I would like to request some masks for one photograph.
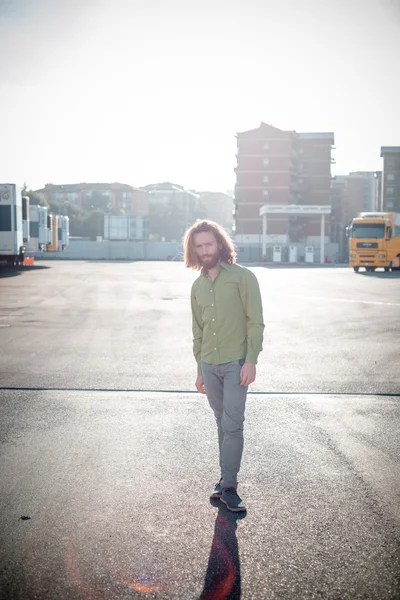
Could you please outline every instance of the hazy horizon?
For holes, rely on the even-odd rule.
[[[38,189],[47,183],[118,182],[139,186],[168,180],[192,189],[223,191],[235,187],[236,132],[258,127],[261,121],[285,130],[335,132],[333,175],[381,169],[380,146],[400,144],[398,61],[400,54],[400,6],[397,0],[370,0],[369,7],[359,0],[330,2],[322,0],[269,2],[187,1],[171,0],[167,6],[158,0],[116,0],[112,3],[101,0],[0,0],[0,119],[2,138],[0,149],[0,182],[8,181]]]

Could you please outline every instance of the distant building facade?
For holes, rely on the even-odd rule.
[[[222,226],[230,234],[232,234],[234,222],[233,212],[234,204],[233,195],[221,192],[211,192],[207,191],[205,192],[199,192],[200,200],[206,213],[207,218],[216,222]]]
[[[189,190],[180,185],[168,182],[145,185],[143,188],[149,195],[149,225],[150,239],[157,241],[180,241],[186,229],[198,218],[202,218],[206,216],[205,208],[202,204],[200,194],[191,190]]]
[[[148,216],[149,210],[149,196],[148,192],[140,188],[136,188],[127,184],[115,183],[80,183],[78,184],[64,184],[60,185],[46,184],[44,188],[35,191],[49,203],[57,204],[61,207],[63,203],[68,202],[89,210],[100,208],[111,214],[118,215]]]
[[[383,210],[382,203],[382,171],[377,171],[374,173],[375,179],[375,199],[374,210],[380,212],[384,211]]]
[[[331,197],[331,176],[332,148],[334,141],[334,133],[300,133],[282,130],[262,122],[258,128],[237,134],[237,159],[234,207],[236,241],[240,243],[250,243],[259,242],[262,234],[262,220],[258,214],[262,205],[329,205]],[[271,242],[283,243],[303,241],[308,244],[320,238],[320,218],[309,216],[270,216],[268,220],[268,238]],[[329,232],[330,221],[327,227]]]
[[[345,226],[351,222],[360,212],[370,212],[376,210],[376,172],[352,172],[347,175],[337,176],[332,179],[331,184],[331,195],[332,213],[334,221]]]
[[[383,212],[400,212],[400,146],[383,146],[381,149],[381,156],[383,159],[383,167],[381,185],[381,204]]]

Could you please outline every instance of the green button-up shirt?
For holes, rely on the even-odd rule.
[[[201,375],[201,360],[210,364],[223,364],[228,362],[245,358],[245,362],[256,364],[258,356],[262,349],[263,333],[264,327],[261,297],[257,278],[250,270],[236,264],[230,265],[223,262],[219,265],[216,277],[213,282],[208,275],[203,272],[193,284],[191,292],[192,321],[193,333],[193,350],[198,366],[198,375]]]

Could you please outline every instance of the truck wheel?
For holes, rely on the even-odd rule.
[[[354,268],[353,266],[354,272],[358,273],[359,271],[359,267],[358,266],[354,266]]]

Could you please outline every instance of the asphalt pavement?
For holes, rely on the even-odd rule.
[[[1,349],[0,396],[0,599],[119,599],[132,598],[232,600],[242,599],[398,599],[400,595],[400,374],[398,348],[400,329],[400,276],[395,273],[356,274],[348,268],[281,269],[254,267],[262,292],[266,326],[264,350],[247,400],[244,454],[238,487],[248,506],[248,515],[237,517],[208,498],[218,475],[216,429],[206,398],[194,392],[195,366],[191,351],[189,292],[196,274],[185,269],[182,263],[119,263],[67,261],[39,261],[36,268],[0,272],[0,327]]]

